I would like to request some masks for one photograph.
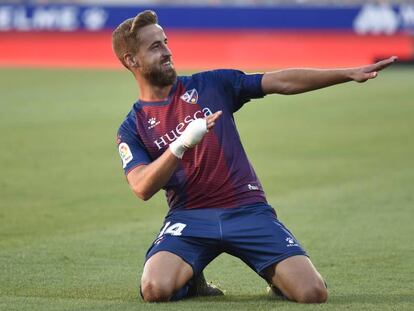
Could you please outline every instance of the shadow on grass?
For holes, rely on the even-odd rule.
[[[199,297],[191,298],[183,300],[183,301],[194,302],[198,301],[203,302],[221,302],[226,303],[230,302],[237,303],[245,303],[249,302],[250,303],[254,302],[259,303],[266,303],[274,301],[283,302],[290,302],[286,300],[278,297],[269,297],[266,295],[260,295],[248,294],[246,295],[230,295],[210,297]]]

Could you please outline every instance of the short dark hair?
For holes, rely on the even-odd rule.
[[[149,25],[158,23],[158,18],[155,12],[151,10],[146,10],[138,14],[133,18],[128,19],[123,22],[113,31],[112,36],[112,47],[114,52],[120,61],[125,67],[129,69],[123,58],[126,53],[136,54],[138,50],[139,44],[138,30],[144,27]]]

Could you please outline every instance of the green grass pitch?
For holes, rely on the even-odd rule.
[[[235,115],[244,144],[264,187],[271,205],[276,208],[280,218],[294,233],[308,251],[314,263],[328,282],[330,296],[328,304],[308,306],[266,298],[264,282],[238,259],[223,254],[206,269],[206,278],[220,284],[228,293],[222,298],[195,299],[169,304],[144,304],[138,298],[137,287],[145,253],[160,227],[167,208],[162,193],[144,203],[135,198],[125,182],[115,144],[116,130],[137,95],[132,77],[128,73],[115,71],[0,69],[0,310],[338,310],[414,310],[414,304],[414,122],[414,70],[399,68],[386,71],[375,80],[362,85],[352,83],[302,95],[290,96],[271,96],[251,102]]]

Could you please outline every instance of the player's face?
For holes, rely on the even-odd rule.
[[[137,58],[139,62],[139,69],[144,78],[145,78],[152,84],[158,86],[168,86],[174,83],[177,75],[172,60],[172,54],[167,44],[167,38],[162,28],[158,25],[149,25],[139,30],[140,44],[137,54]]]

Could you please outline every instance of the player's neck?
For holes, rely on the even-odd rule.
[[[172,87],[172,85],[161,87],[152,85],[143,81],[139,81],[138,83],[138,87],[140,94],[139,96],[140,100],[147,101],[159,101],[166,100]]]

